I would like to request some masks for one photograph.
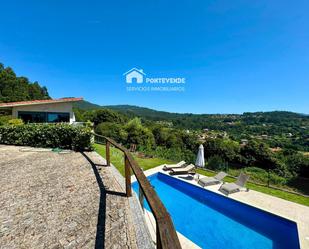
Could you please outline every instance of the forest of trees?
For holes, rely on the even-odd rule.
[[[41,87],[38,82],[31,82],[25,77],[17,77],[15,73],[12,68],[8,67],[4,67],[4,65],[0,63],[0,102],[10,102],[30,100],[46,99],[50,99],[48,92],[46,87]]]
[[[124,114],[113,110],[101,108],[87,111],[79,109],[75,110],[76,117],[81,121],[91,120],[95,125],[95,132],[108,136],[123,144],[128,147],[132,144],[138,145],[138,150],[150,155],[154,155],[174,160],[185,160],[188,162],[194,163],[195,158],[198,146],[200,142],[198,138],[199,132],[195,131],[188,132],[187,130],[173,127],[171,127],[163,122],[156,122],[152,120],[142,119]],[[252,137],[248,139],[248,144],[244,146],[232,135],[225,137],[208,138],[204,141],[205,153],[205,157],[213,169],[218,170],[223,169],[228,165],[232,168],[241,168],[254,167],[265,171],[270,170],[275,174],[285,179],[291,179],[298,176],[309,177],[309,158],[302,152],[289,147],[283,147],[279,152],[273,152],[270,147],[267,140],[262,140]]]
[[[269,137],[263,142],[272,147],[278,147],[295,150],[309,152],[309,116],[307,115],[284,111],[261,112],[238,114],[184,114],[163,112],[141,107],[122,105],[117,106],[107,106],[104,107],[119,112],[131,118],[136,117],[140,117],[144,122],[153,121],[157,122],[160,121],[168,123],[174,128],[193,130],[199,130],[206,129],[220,132],[227,132],[230,138],[239,142],[242,139],[250,139],[263,135]],[[91,108],[88,102],[87,107]]]

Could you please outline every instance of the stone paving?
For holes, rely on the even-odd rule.
[[[128,198],[123,195],[124,188],[114,176],[112,167],[104,167],[105,161],[93,151],[84,154],[73,152],[62,154],[49,151],[21,151],[21,147],[0,145],[0,248],[53,248],[138,248],[138,242]]]

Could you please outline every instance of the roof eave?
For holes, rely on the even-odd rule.
[[[0,103],[0,108],[10,108],[22,106],[26,106],[39,105],[54,104],[61,103],[69,103],[78,102],[83,100],[83,98],[76,98],[76,100],[64,100],[66,99],[61,100],[57,100],[52,102],[53,101],[49,102],[40,102],[26,103],[22,103],[9,105],[9,102],[8,105],[1,106],[1,104]]]

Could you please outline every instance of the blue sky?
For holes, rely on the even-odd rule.
[[[12,67],[18,75],[23,75],[48,87],[50,95],[55,98],[67,96],[82,96],[87,100],[101,105],[126,104],[143,106],[165,111],[201,113],[241,113],[247,111],[287,110],[309,114],[309,1],[259,0],[210,1],[205,0],[187,1],[176,0],[134,1],[80,1],[40,0],[18,1],[11,0],[1,3],[0,62]],[[148,77],[186,77],[185,92],[127,92],[123,73],[134,67],[142,68]]]

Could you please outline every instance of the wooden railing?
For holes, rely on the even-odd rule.
[[[175,229],[170,216],[165,207],[161,201],[142,170],[137,163],[133,158],[130,152],[124,147],[113,140],[107,137],[96,134],[94,134],[95,142],[101,144],[106,144],[106,157],[107,165],[110,166],[110,146],[112,145],[124,153],[125,180],[126,188],[126,196],[128,197],[132,196],[131,183],[131,169],[139,184],[140,189],[143,193],[155,218],[156,222],[156,247],[166,249],[179,249],[181,248],[179,240]]]

